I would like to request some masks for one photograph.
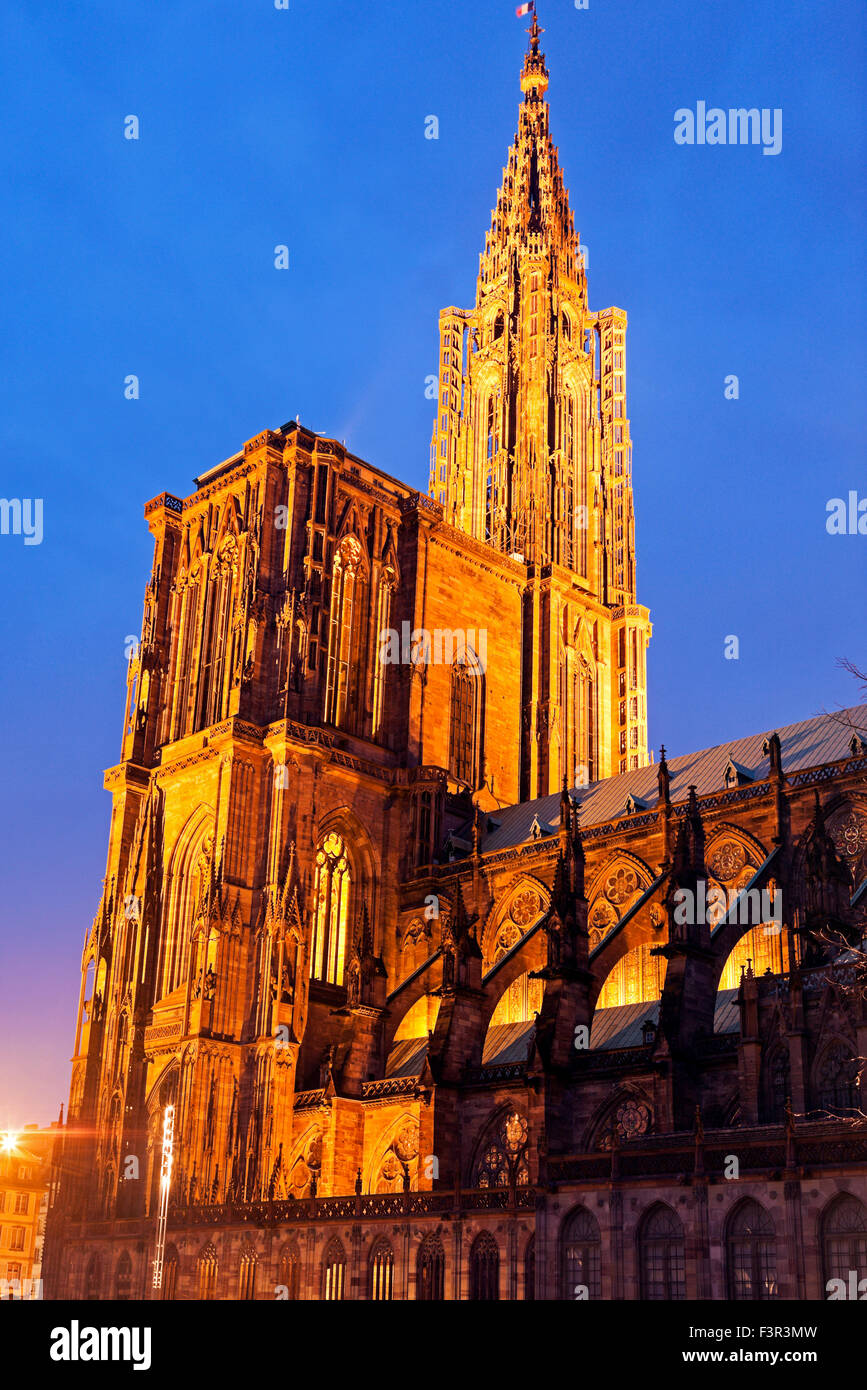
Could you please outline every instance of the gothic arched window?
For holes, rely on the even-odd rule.
[[[102,1277],[101,1262],[99,1254],[93,1254],[88,1262],[85,1279],[85,1300],[99,1300],[101,1296]]]
[[[277,1284],[286,1289],[288,1301],[298,1301],[300,1294],[300,1280],[301,1266],[298,1248],[293,1243],[284,1247],[281,1252],[278,1264]]]
[[[162,1270],[162,1277],[159,1296],[162,1301],[173,1301],[176,1295],[179,1260],[177,1248],[171,1243],[165,1247]]]
[[[323,1260],[323,1301],[343,1301],[345,1293],[346,1258],[342,1243],[335,1237],[330,1242],[326,1250]]]
[[[357,721],[360,691],[363,684],[359,677],[361,639],[364,622],[364,580],[361,566],[362,550],[360,543],[353,537],[347,537],[341,544],[335,559],[331,590],[331,602],[324,721],[338,727],[353,729]]]
[[[374,1247],[370,1256],[368,1270],[369,1298],[373,1301],[391,1301],[393,1297],[394,1269],[394,1254],[391,1246],[387,1240],[381,1239]]]
[[[569,1216],[564,1224],[562,1238],[563,1298],[568,1300],[601,1299],[601,1242],[598,1224],[592,1214],[585,1207],[580,1207]]]
[[[788,1047],[780,1044],[772,1054],[767,1063],[765,1085],[765,1120],[771,1123],[781,1123],[785,1120],[786,1104],[790,1091],[790,1069]]]
[[[238,1297],[239,1301],[255,1300],[256,1273],[257,1267],[257,1254],[251,1247],[247,1247],[242,1250],[239,1265],[239,1286]]]
[[[372,737],[376,738],[382,729],[385,710],[385,698],[388,664],[383,659],[383,634],[390,632],[392,603],[396,580],[395,569],[389,564],[383,569],[379,584],[377,600],[376,631],[377,638],[376,647],[377,653],[373,682]]]
[[[343,981],[345,958],[348,903],[351,880],[351,869],[344,841],[338,833],[330,832],[322,842],[315,859],[314,920],[311,974],[312,978],[340,985]]]
[[[675,1301],[685,1299],[685,1250],[682,1224],[676,1214],[667,1206],[658,1203],[645,1215],[639,1234],[639,1247],[642,1300]]]
[[[475,790],[480,786],[483,742],[481,724],[483,705],[484,677],[481,669],[473,660],[456,661],[452,668],[450,714],[449,769],[453,777]]]
[[[469,1296],[471,1301],[497,1301],[499,1297],[499,1249],[496,1241],[490,1233],[486,1231],[480,1233],[475,1239],[471,1247],[469,1260],[470,1288]]]
[[[131,1258],[128,1251],[123,1251],[118,1260],[115,1275],[115,1300],[120,1301],[128,1301],[131,1296],[132,1270]]]
[[[867,1209],[864,1204],[847,1192],[834,1199],[822,1218],[822,1241],[825,1283],[834,1279],[842,1279],[848,1292],[850,1285],[850,1271],[855,1271],[858,1283],[867,1276]]]
[[[776,1248],[774,1223],[768,1213],[754,1200],[749,1199],[742,1202],[730,1216],[726,1234],[726,1250],[729,1296],[733,1300],[772,1300],[779,1297],[776,1267]]]
[[[525,1251],[524,1264],[524,1301],[535,1301],[536,1252],[535,1234],[529,1238]]]
[[[197,1296],[200,1301],[213,1301],[216,1297],[216,1292],[218,1273],[218,1262],[217,1253],[213,1243],[209,1242],[199,1254],[197,1261]]]
[[[488,1131],[481,1145],[474,1172],[474,1185],[480,1188],[507,1187],[512,1183],[518,1186],[526,1186],[529,1182],[529,1170],[527,1162],[527,1139],[528,1131],[526,1119],[516,1112],[505,1112]]]
[[[441,1301],[444,1297],[445,1254],[441,1240],[437,1235],[429,1234],[423,1240],[418,1250],[416,1271],[417,1275],[416,1297],[418,1301]]]
[[[827,1047],[819,1061],[817,1069],[817,1092],[818,1108],[831,1113],[844,1115],[857,1107],[857,1083],[859,1063],[853,1055],[851,1047],[840,1040]]]

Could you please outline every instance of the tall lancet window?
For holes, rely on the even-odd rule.
[[[375,664],[373,684],[372,735],[375,739],[382,731],[385,709],[385,700],[388,665],[383,660],[383,634],[390,630],[393,593],[396,582],[395,569],[388,563],[383,569],[379,584],[377,598],[376,647],[377,654]]]
[[[497,446],[496,437],[495,414],[495,400],[493,394],[488,399],[486,435],[487,440],[486,449],[485,482],[485,540],[489,543],[493,543],[494,531],[494,469]]]
[[[325,707],[325,721],[340,727],[351,727],[356,719],[359,690],[360,637],[363,621],[363,605],[364,583],[361,568],[362,547],[354,537],[348,537],[341,543],[335,560],[332,585]]]
[[[449,767],[452,774],[457,780],[465,783],[475,790],[481,783],[481,773],[483,736],[482,725],[484,701],[484,676],[480,665],[469,650],[464,660],[455,662],[452,672],[450,722]]]
[[[351,871],[345,844],[340,835],[333,832],[325,837],[316,855],[315,870],[314,910],[315,914],[312,949],[312,978],[335,984],[342,984],[345,961],[348,903],[351,880]]]

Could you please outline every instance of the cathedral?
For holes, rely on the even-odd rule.
[[[98,1299],[479,1300],[823,1299],[867,1276],[867,1019],[863,946],[867,919],[867,706],[815,718],[681,757],[649,754],[645,679],[651,615],[637,600],[624,310],[594,309],[549,118],[548,74],[535,15],[521,75],[518,123],[482,251],[474,306],[440,313],[437,407],[426,496],[297,422],[261,432],[199,478],[185,500],[163,492],[144,508],[155,546],[139,644],[130,659],[120,761],[104,777],[113,805],[103,895],[85,941],[68,1113],[56,1146],[44,1273],[46,1296]]]

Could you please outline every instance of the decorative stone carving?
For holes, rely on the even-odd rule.
[[[724,883],[730,882],[742,871],[746,862],[746,854],[744,848],[735,841],[726,841],[715,849],[710,857],[708,866],[715,877]]]

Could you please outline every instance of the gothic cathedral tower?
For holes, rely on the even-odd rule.
[[[432,438],[430,492],[455,527],[527,564],[529,581],[523,605],[521,799],[556,791],[564,781],[580,785],[647,764],[645,651],[651,634],[648,610],[636,604],[630,433],[625,394],[625,312],[614,307],[594,314],[588,307],[585,269],[557,153],[549,133],[546,68],[535,14],[521,80],[524,99],[480,264],[475,307],[471,311],[451,307],[441,312],[438,413]]]

